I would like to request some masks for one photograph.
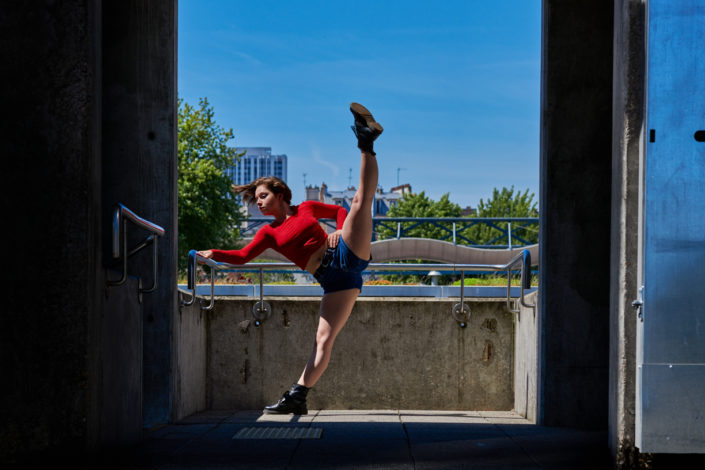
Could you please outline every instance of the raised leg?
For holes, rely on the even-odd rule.
[[[347,321],[360,291],[357,288],[335,292],[324,295],[321,302],[319,324],[313,350],[301,376],[297,383],[309,388],[313,387],[328,366],[334,342],[337,336]]]
[[[378,167],[375,155],[369,152],[361,151],[361,163],[360,184],[354,197],[348,214],[342,228],[342,236],[348,246],[357,257],[363,260],[370,260],[370,246],[372,235],[372,208],[378,180]]]
[[[383,131],[383,127],[374,118],[369,110],[358,103],[351,103],[350,110],[354,117],[354,123],[353,130],[358,139],[358,147],[361,151],[361,166],[359,186],[353,199],[351,207],[342,229],[342,236],[348,246],[357,257],[363,260],[370,260],[370,246],[372,235],[372,206],[378,182],[378,167],[375,153],[373,149],[373,143]]]
[[[378,167],[373,145],[374,140],[383,132],[382,126],[374,120],[371,113],[363,106],[357,103],[351,103],[350,109],[355,119],[353,130],[358,139],[358,146],[361,150],[361,165],[359,186],[342,229],[342,236],[349,248],[361,259],[366,260],[370,259],[370,246],[372,235],[372,206],[378,182]],[[334,341],[349,317],[356,299],[360,292],[357,288],[325,294],[321,302],[320,319],[313,351],[301,376],[297,383],[308,388],[313,387],[328,366]]]

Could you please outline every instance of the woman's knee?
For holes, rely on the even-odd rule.
[[[370,193],[371,194],[362,195],[358,192],[353,198],[351,205],[356,207],[361,208],[371,207],[374,200],[374,192]]]
[[[334,338],[330,332],[326,331],[319,331],[316,336],[316,349],[323,352],[330,352],[334,341]]]

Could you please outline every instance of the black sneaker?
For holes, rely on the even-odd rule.
[[[309,388],[294,382],[289,391],[285,392],[280,400],[276,404],[264,407],[264,414],[288,414],[292,413],[298,415],[307,414],[306,399],[309,389]]]
[[[350,110],[353,115],[356,123],[351,127],[358,140],[358,148],[374,154],[373,147],[374,140],[383,132],[383,128],[374,118],[369,110],[360,104],[354,102],[350,104]]]
[[[263,411],[266,414],[285,414],[306,415],[308,412],[305,399],[302,401],[295,398],[290,395],[289,391],[286,391],[276,404],[272,405],[266,406]]]
[[[361,104],[354,102],[350,104],[350,110],[355,119],[355,128],[359,129],[362,128],[369,128],[372,132],[372,140],[374,140],[383,132],[383,128],[380,123],[376,122],[370,111]]]

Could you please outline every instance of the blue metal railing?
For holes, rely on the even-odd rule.
[[[437,228],[440,235],[437,239],[479,248],[510,249],[531,245],[537,242],[528,240],[526,233],[537,233],[539,219],[532,217],[483,218],[479,217],[451,217],[445,218],[423,217],[419,218],[409,217],[373,217],[373,241],[385,238],[405,238],[410,237],[413,230],[423,228]],[[471,238],[468,229],[475,226],[483,226],[496,231],[494,238],[481,244]],[[244,237],[252,236],[264,225],[269,223],[274,219],[261,217],[248,219],[246,228],[241,232]],[[335,230],[336,222],[332,219],[320,219],[321,223]],[[383,234],[384,229],[387,233]]]

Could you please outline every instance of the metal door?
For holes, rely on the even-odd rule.
[[[643,304],[640,310],[637,330],[636,443],[641,452],[670,453],[705,453],[705,0],[648,0],[647,111],[642,193],[641,271]]]

